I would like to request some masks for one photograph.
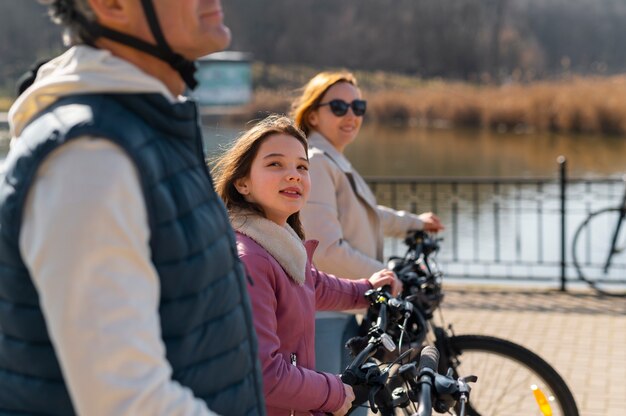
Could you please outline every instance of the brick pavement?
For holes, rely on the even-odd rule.
[[[456,334],[481,334],[497,336],[516,342],[534,351],[551,364],[567,382],[576,399],[581,416],[607,416],[622,415],[626,413],[626,321],[626,298],[615,298],[601,297],[590,291],[572,291],[564,293],[552,290],[542,290],[493,287],[445,285],[446,296],[442,306],[443,315],[447,323],[452,323]]]

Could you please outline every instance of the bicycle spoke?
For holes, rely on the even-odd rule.
[[[461,338],[456,345],[462,351],[459,360],[459,364],[456,370],[459,375],[473,374],[478,376],[479,380],[472,389],[470,404],[481,415],[499,416],[497,415],[515,416],[544,415],[535,395],[534,386],[545,395],[546,401],[542,403],[544,409],[550,408],[549,414],[556,416],[566,416],[565,410],[569,404],[560,401],[542,374],[546,369],[547,364],[533,363],[536,359],[525,355],[530,352],[516,351],[522,349],[518,346],[512,346],[513,351],[497,353],[501,344],[512,345],[504,341],[489,337],[469,336],[457,337]],[[552,383],[561,383],[553,379]],[[554,377],[547,374],[545,377]]]

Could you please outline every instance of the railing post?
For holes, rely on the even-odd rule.
[[[567,159],[562,155],[557,158],[557,162],[559,166],[560,203],[561,227],[561,248],[560,271],[560,291],[566,291],[566,252],[567,248],[566,231],[566,198],[567,176]]]

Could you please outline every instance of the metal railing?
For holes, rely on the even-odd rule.
[[[490,280],[553,281],[564,291],[568,282],[578,280],[571,259],[571,245],[575,230],[590,212],[608,206],[618,206],[624,191],[624,182],[618,178],[585,179],[568,177],[565,158],[558,158],[558,172],[555,177],[531,178],[439,178],[371,177],[365,178],[375,194],[379,204],[416,213],[431,211],[439,215],[447,228],[442,234],[444,241],[439,257],[447,276]],[[403,247],[399,240],[386,239],[385,255],[399,254]],[[626,283],[626,277],[619,283]],[[608,230],[605,238],[610,238]]]

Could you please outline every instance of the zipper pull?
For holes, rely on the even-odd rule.
[[[291,353],[290,356],[290,361],[293,366],[297,366],[297,357],[296,353]],[[293,410],[291,410],[290,416],[295,416],[295,411]]]

